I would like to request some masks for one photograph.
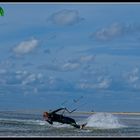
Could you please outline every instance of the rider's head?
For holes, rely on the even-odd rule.
[[[43,115],[44,118],[48,118],[49,114],[48,112],[44,112]]]

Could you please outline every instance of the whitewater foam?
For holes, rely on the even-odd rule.
[[[120,128],[125,126],[121,124],[120,123],[117,117],[116,117],[110,113],[106,113],[100,112],[102,113],[97,113],[90,116],[86,119],[87,125],[85,126],[90,127],[91,127],[103,129],[107,129]]]
[[[20,123],[25,124],[38,125],[47,125],[48,123],[44,121],[40,120],[33,120],[19,119],[8,119],[0,118],[0,122],[10,123],[17,124],[17,123],[20,124]]]
[[[66,128],[64,127],[69,128],[73,128],[71,125],[67,124],[62,124],[58,122],[54,122],[52,126],[52,127],[59,128]]]

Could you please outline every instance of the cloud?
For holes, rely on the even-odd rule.
[[[22,81],[22,85],[24,85],[34,82],[36,79],[36,75],[35,74],[31,74],[25,78],[26,79]]]
[[[138,33],[140,30],[140,24],[138,23],[127,23],[129,24],[124,24],[124,30],[125,34]]]
[[[96,56],[90,55],[86,55],[88,56],[81,56],[79,60],[81,60],[79,61],[83,63],[87,62],[94,61],[95,57]]]
[[[129,35],[136,33],[138,33],[140,30],[140,26],[139,24],[131,23],[114,23],[109,26],[104,28],[102,28],[100,29],[93,33],[92,33],[90,37],[93,39],[95,39],[99,41],[107,41],[112,40],[116,38],[120,37],[124,35],[124,36]]]
[[[37,74],[31,73],[33,74],[30,74],[24,78],[21,84],[24,85],[33,84],[34,82],[38,82],[38,84],[43,77],[43,75],[39,73]]]
[[[103,79],[100,83],[98,83],[97,87],[101,89],[104,88],[105,89],[109,87],[110,85],[111,80],[107,79]]]
[[[8,70],[5,71],[4,69],[1,69],[0,78],[0,80],[1,78],[0,83],[8,85],[24,86],[28,85],[33,86],[33,87],[38,85],[38,86],[42,83],[43,79],[43,75],[40,73],[35,73],[24,70],[18,70],[14,71]],[[44,79],[45,81],[45,78]]]
[[[140,76],[139,69],[140,68],[136,67],[134,68],[130,71],[123,73],[123,81],[124,79],[123,83],[125,88],[130,90],[134,90],[132,91],[137,90],[139,91],[140,89]]]
[[[75,70],[80,67],[80,64],[78,63],[68,63],[70,62],[66,63],[63,65],[62,64],[61,70],[64,71],[68,71]]]
[[[42,69],[54,71],[66,72],[78,69],[80,66],[80,64],[78,63],[70,63],[68,62],[60,65],[54,64],[43,64],[38,67],[40,69]]]
[[[73,58],[68,60],[68,62],[73,63],[80,63],[83,64],[81,63],[93,62],[95,60],[95,56],[93,55],[84,55],[86,56],[83,55],[75,58]]]
[[[139,79],[139,69],[137,67],[132,70],[132,71],[125,74],[125,79],[126,79],[128,83],[132,84],[137,82]]]
[[[91,81],[87,80],[82,81],[76,85],[78,86],[77,87],[81,89],[108,89],[110,87],[112,80],[113,79],[103,77],[101,76],[102,77],[99,76],[95,81]]]
[[[129,79],[130,82],[132,83],[138,80],[140,78],[137,76],[130,76]]]
[[[53,63],[51,64],[43,64],[38,66],[37,68],[42,69],[54,71],[67,72],[76,70],[80,68],[84,65],[88,64],[89,62],[93,62],[95,58],[95,56],[91,55],[84,55],[86,56],[81,56],[74,58],[66,60],[67,61],[59,64],[58,63],[53,61]]]
[[[10,70],[5,73],[5,72],[3,69],[2,72],[0,74],[0,83],[2,86],[7,88],[8,86],[8,89],[13,87],[14,92],[15,91],[20,90],[20,93],[37,93],[38,91],[41,92],[45,92],[49,90],[49,91],[51,90],[55,91],[64,90],[69,91],[73,89],[73,83],[68,81],[69,80],[58,78],[55,76],[44,75],[41,73],[34,73],[29,71],[23,70],[10,71]]]
[[[51,15],[49,19],[53,24],[62,25],[72,25],[77,23],[82,20],[84,19],[82,18],[81,17],[80,19],[79,14],[77,10],[69,10],[66,9],[62,10]]]
[[[107,41],[115,38],[121,35],[122,35],[123,31],[123,29],[122,25],[118,23],[115,23],[109,26],[110,27],[103,28],[97,31],[90,36],[93,38],[95,38],[100,41]]]
[[[40,65],[36,68],[41,69],[50,70],[55,71],[59,71],[59,66],[55,64],[43,64],[41,65]]]
[[[32,39],[25,41],[22,42],[17,46],[12,50],[17,54],[25,54],[29,53],[35,49],[38,45],[38,40],[32,38]]]

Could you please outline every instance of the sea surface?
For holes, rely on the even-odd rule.
[[[82,124],[86,122],[87,124],[85,128],[81,130],[65,124],[55,123],[51,125],[44,121],[42,117],[42,112],[38,113],[33,113],[35,112],[29,113],[25,112],[13,111],[0,111],[0,137],[105,137],[139,137],[140,135],[140,115],[130,114],[116,114],[103,112],[99,112],[92,114],[80,114],[76,113],[72,114],[64,114],[71,117],[75,119],[77,123]]]

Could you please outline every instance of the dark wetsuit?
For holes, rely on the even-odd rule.
[[[75,120],[71,118],[63,116],[64,115],[57,114],[55,113],[61,110],[66,110],[66,108],[61,108],[59,109],[58,109],[54,111],[49,113],[48,119],[46,120],[48,123],[53,124],[53,122],[59,122],[65,124],[69,124],[77,128],[80,128],[80,125],[76,124]]]

